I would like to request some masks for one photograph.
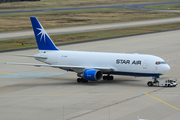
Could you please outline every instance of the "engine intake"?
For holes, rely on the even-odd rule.
[[[103,74],[100,70],[92,69],[88,69],[84,71],[83,76],[84,79],[93,81],[97,81],[101,79]]]

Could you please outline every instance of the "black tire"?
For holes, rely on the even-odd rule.
[[[84,83],[85,83],[85,79],[81,78],[81,82]]]
[[[103,80],[107,80],[107,76],[103,76]]]
[[[81,82],[81,78],[77,78],[77,82],[80,83]]]
[[[84,83],[88,83],[88,80],[86,80],[82,78],[81,77],[81,82]]]
[[[109,79],[110,81],[110,76],[106,76],[108,81]]]
[[[112,76],[110,76],[110,80],[113,80],[115,78]]]
[[[150,81],[146,84],[149,86],[153,86],[153,85],[152,81]]]
[[[88,80],[84,80],[84,83],[88,83]]]

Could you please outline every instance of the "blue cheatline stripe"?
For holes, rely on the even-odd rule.
[[[142,73],[130,72],[116,71],[112,71],[114,72],[104,73],[105,74],[109,74],[122,75],[133,76],[137,76],[146,77],[159,76],[163,74],[158,73]]]
[[[54,44],[51,39],[46,32],[36,17],[30,17],[32,25],[34,32],[34,33],[36,40],[39,50],[58,50]]]

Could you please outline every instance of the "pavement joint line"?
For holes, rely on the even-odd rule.
[[[14,74],[12,73],[0,72],[0,74]]]
[[[155,93],[180,93],[180,92],[152,92]]]
[[[28,57],[16,57],[12,59],[10,60],[13,60],[24,59]],[[0,61],[1,62],[6,62],[4,60],[2,61]],[[11,56],[13,56],[12,54]]]
[[[127,95],[130,94],[138,94],[136,93],[99,93],[101,94],[97,93],[97,94],[92,93],[89,93],[85,94],[55,94],[49,95],[51,94],[47,95],[49,94],[45,95],[46,94],[42,95],[6,95],[8,96],[4,95],[0,96],[0,98],[11,97],[46,97],[55,96],[53,97],[58,96],[84,96],[91,95],[89,96],[94,95],[114,95],[127,94]]]
[[[51,76],[47,76],[37,75],[25,75],[27,74],[23,75],[25,74],[16,73],[12,73],[0,72],[0,74],[11,75],[20,76],[27,77],[31,77],[44,78],[51,78]],[[55,76],[56,76],[56,75],[55,74]]]
[[[175,107],[176,106],[173,106],[157,98],[153,96],[148,94],[149,93],[144,93],[144,94],[157,100],[173,108],[179,111],[180,111],[180,109]]]
[[[133,94],[142,95],[146,94],[147,96],[147,93],[139,92],[135,93],[92,93],[78,94],[49,94],[45,95],[47,94],[42,95],[44,94],[40,95],[6,95],[8,96],[4,95],[0,96],[0,98],[11,97],[49,97],[64,96],[84,96],[91,95],[89,96],[98,95],[128,95]],[[180,92],[150,92],[153,93],[162,93],[160,94],[165,93],[163,94],[170,93],[180,93]]]
[[[79,115],[77,115],[67,119],[67,120],[71,120],[85,115],[98,111],[112,106],[125,102],[139,97],[143,96],[144,94],[137,95],[136,93],[137,96],[134,96],[130,98],[128,98],[124,100],[120,101],[107,105],[104,106],[93,110]]]
[[[0,72],[0,74],[9,74],[22,76],[33,76],[35,75],[25,75],[16,73],[12,73]],[[36,77],[42,77],[44,76],[34,76]]]

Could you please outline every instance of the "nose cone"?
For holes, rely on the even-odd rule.
[[[166,72],[170,71],[170,67],[167,63],[164,67],[164,73],[168,73]]]

